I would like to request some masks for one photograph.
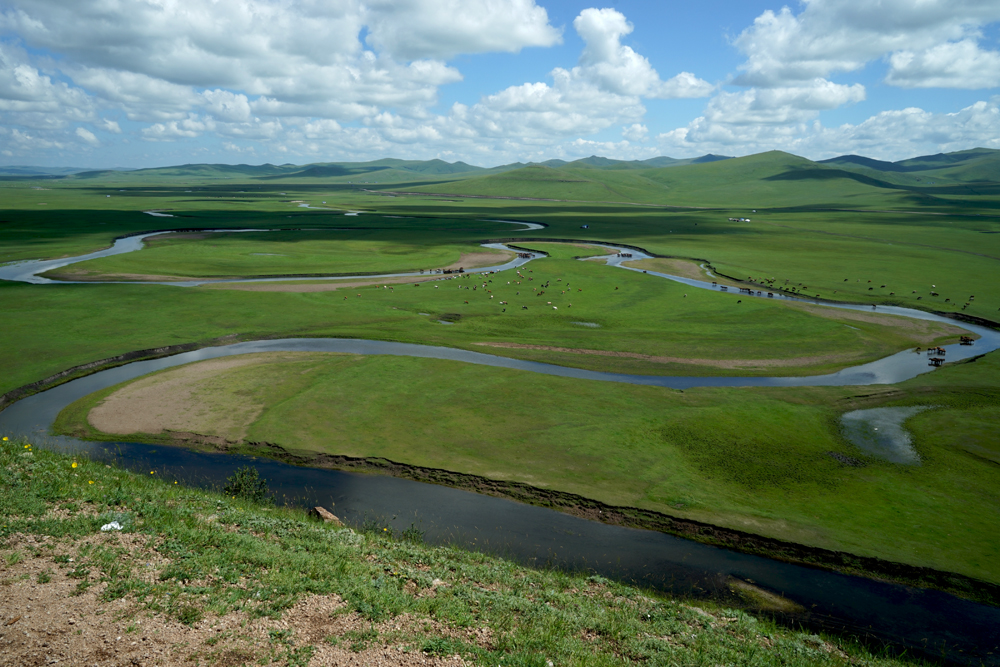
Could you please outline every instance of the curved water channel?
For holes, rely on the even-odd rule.
[[[503,499],[397,478],[297,467],[269,460],[133,443],[100,443],[49,435],[51,424],[62,409],[82,396],[161,369],[211,358],[269,351],[307,351],[399,355],[444,359],[585,379],[683,388],[697,386],[795,386],[894,383],[931,370],[925,356],[907,352],[828,375],[807,377],[665,377],[602,373],[449,348],[365,340],[333,339],[282,339],[213,347],[104,370],[18,401],[0,413],[0,433],[27,436],[42,447],[82,453],[137,470],[159,469],[161,475],[198,486],[216,487],[239,466],[252,461],[269,481],[272,491],[296,504],[329,506],[350,523],[359,524],[368,516],[379,516],[399,530],[416,523],[431,543],[455,542],[470,548],[497,553],[526,563],[585,569],[658,589],[685,593],[726,595],[729,577],[750,580],[807,608],[801,619],[819,625],[840,627],[960,661],[1000,665],[1000,609],[963,600],[948,594],[824,571],[717,548],[657,532],[611,526]],[[140,249],[144,235],[119,240],[112,249],[75,258],[0,266],[0,279],[47,283],[38,273],[79,261]],[[947,346],[949,362],[1000,348],[1000,332],[962,323],[964,327],[982,336],[974,346]],[[881,312],[952,323],[948,318],[909,309],[882,307]],[[631,258],[609,256],[607,264],[634,271],[621,262],[647,257],[635,250],[604,246],[613,250],[633,253]],[[719,289],[710,283],[648,271],[649,275],[677,280],[694,288]],[[476,269],[476,273],[513,268],[542,255],[535,255],[499,266]],[[832,307],[867,310],[865,306],[822,304]]]

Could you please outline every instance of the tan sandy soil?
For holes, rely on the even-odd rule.
[[[150,536],[112,531],[73,543],[44,536],[11,535],[9,543],[26,557],[14,566],[0,565],[0,667],[31,667],[54,664],[81,666],[185,666],[198,664],[228,667],[287,664],[289,646],[272,640],[271,631],[290,631],[293,648],[315,647],[308,667],[369,665],[376,667],[429,665],[450,666],[467,664],[459,657],[433,657],[416,650],[402,635],[446,636],[489,646],[492,638],[488,629],[455,630],[430,619],[417,619],[406,615],[377,624],[378,640],[360,652],[350,651],[351,640],[344,637],[346,632],[368,630],[371,624],[355,612],[345,612],[345,604],[337,595],[304,597],[278,619],[252,618],[242,611],[207,617],[189,627],[164,614],[142,609],[126,598],[106,603],[99,598],[107,585],[90,575],[91,586],[83,594],[73,595],[79,581],[67,575],[76,564],[54,564],[54,554],[76,555],[83,543],[127,550],[150,566],[146,578],[155,583],[159,571],[169,563],[149,545]],[[49,572],[52,580],[42,585],[36,581],[40,573]]]
[[[880,325],[895,329],[902,334],[922,344],[928,344],[943,336],[954,336],[967,335],[971,333],[957,325],[953,325],[886,314],[881,314],[876,311],[856,311],[837,309],[805,303],[783,302],[786,306],[802,310],[812,315],[840,321],[851,321],[868,323]]]
[[[227,400],[224,405],[219,393],[213,390],[212,377],[233,369],[264,363],[278,362],[296,357],[295,353],[270,353],[257,355],[244,355],[189,364],[141,379],[122,388],[107,397],[88,414],[89,424],[102,432],[116,434],[145,433],[159,434],[168,431],[190,431],[219,436],[231,441],[242,440],[246,435],[246,428],[257,419],[264,407],[263,403],[247,395],[237,405]]]
[[[655,258],[623,262],[624,266],[646,270],[650,270],[695,280],[711,280],[711,276],[694,261],[681,259]]]
[[[481,267],[492,266],[505,263],[515,257],[515,253],[508,251],[498,251],[494,252],[483,252],[463,253],[458,261],[448,266],[439,268],[450,270],[456,270],[463,267],[466,271]]]
[[[721,360],[647,355],[638,353],[614,351],[579,349],[551,346],[501,342],[478,342],[474,345],[502,348],[541,350],[568,353],[636,359],[656,363],[675,363],[735,369],[747,369],[808,366],[830,363],[846,363],[860,358],[856,353],[847,353],[819,355],[786,359],[739,359]]]

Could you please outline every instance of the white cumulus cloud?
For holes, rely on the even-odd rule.
[[[526,47],[548,47],[561,42],[561,32],[550,25],[546,10],[531,0],[368,0],[364,17],[370,31],[365,41],[374,48],[401,59],[446,59],[462,53],[517,52]]]
[[[574,21],[574,27],[586,44],[578,66],[573,69],[573,74],[615,94],[652,98],[704,97],[712,92],[715,87],[687,72],[682,72],[664,83],[646,58],[637,53],[630,47],[621,44],[621,38],[631,33],[634,27],[623,14],[613,9],[598,9],[590,8],[582,11]]]
[[[623,128],[622,134],[628,141],[644,141],[648,136],[648,128],[644,125],[636,123]]]
[[[747,57],[735,82],[740,85],[757,86],[783,86],[791,83],[829,77],[833,73],[858,71],[869,62],[899,51],[921,51],[951,41],[977,37],[981,26],[1000,19],[1000,4],[992,0],[881,0],[877,2],[859,2],[855,0],[808,0],[803,11],[796,16],[787,6],[777,12],[767,10],[733,42]]]
[[[75,132],[76,136],[83,140],[87,145],[96,146],[100,143],[95,135],[90,131],[82,127],[78,127]]]
[[[1000,52],[984,50],[973,40],[967,39],[957,42],[940,44],[919,52],[904,50],[893,53],[889,58],[890,69],[885,81],[889,84],[904,87],[931,87],[976,89],[1000,86]]]

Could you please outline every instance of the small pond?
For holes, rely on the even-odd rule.
[[[909,407],[887,407],[852,411],[844,414],[840,420],[844,435],[849,441],[867,454],[898,464],[911,465],[920,465],[921,461],[920,456],[913,447],[910,433],[903,427],[903,423],[911,417],[933,406],[911,406]]]

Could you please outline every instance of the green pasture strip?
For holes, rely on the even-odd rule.
[[[77,365],[134,350],[234,336],[243,339],[267,337],[326,336],[372,338],[464,347],[509,356],[551,360],[580,367],[616,368],[610,357],[553,351],[483,347],[476,343],[496,342],[710,360],[801,359],[792,365],[756,367],[750,360],[726,367],[685,364],[668,365],[626,358],[618,368],[648,373],[785,375],[819,373],[878,358],[917,344],[906,331],[869,323],[817,317],[776,302],[709,292],[634,272],[568,259],[546,258],[527,265],[519,279],[514,269],[486,277],[477,275],[413,285],[373,286],[319,293],[256,292],[149,285],[50,285],[0,284],[0,301],[5,315],[0,388],[6,391]],[[574,322],[598,323],[601,328],[587,328]],[[934,338],[943,341],[944,328]]]
[[[1000,441],[994,425],[1000,406],[1000,356],[993,354],[891,387],[795,388],[697,388],[684,391],[578,380],[437,360],[321,354],[284,355],[282,360],[227,370],[194,386],[195,397],[213,414],[231,414],[252,403],[264,409],[247,429],[246,441],[275,443],[292,453],[380,457],[403,463],[525,483],[539,488],[570,492],[611,505],[642,508],[817,547],[954,572],[1000,583],[1000,550],[994,537],[1000,529]],[[845,411],[887,405],[929,405],[935,407],[906,422],[923,463],[919,466],[894,465],[866,455],[843,438],[837,420]],[[115,440],[125,436],[99,434],[86,424],[86,416],[111,390],[78,401],[60,416],[60,432]],[[199,431],[196,425],[191,429],[204,435],[230,437],[229,432]]]
[[[51,559],[51,573],[31,585],[44,586],[55,577],[74,577],[78,589],[99,591],[95,614],[117,599],[130,602],[120,619],[173,618],[185,623],[213,622],[232,612],[279,619],[299,600],[312,595],[338,595],[349,605],[342,613],[358,615],[372,630],[325,638],[356,651],[390,644],[429,657],[459,654],[474,665],[544,665],[546,660],[573,665],[690,664],[697,662],[753,666],[862,664],[876,666],[920,663],[870,651],[851,639],[792,631],[762,617],[707,600],[692,601],[653,593],[592,576],[526,568],[493,556],[422,544],[417,531],[396,536],[376,519],[359,532],[327,526],[308,519],[302,511],[239,500],[71,457],[33,450],[27,442],[0,442],[0,552],[10,573],[24,558]],[[315,649],[292,629],[271,633],[271,643],[253,646],[253,659],[261,664],[298,664]],[[239,627],[200,649],[210,662],[226,642],[241,640]],[[134,541],[132,549],[121,548],[117,533],[100,534],[100,525],[115,520]],[[493,639],[487,648],[462,638],[469,630],[487,628]],[[26,551],[9,538],[18,534],[44,537]],[[5,577],[3,584],[19,588],[29,582]],[[402,629],[385,621],[404,618],[408,621]]]
[[[452,223],[450,231],[441,229],[444,225],[439,222],[425,230],[402,230],[390,240],[384,240],[385,229],[276,231],[263,233],[213,234],[204,238],[174,238],[150,239],[142,251],[87,261],[47,273],[46,276],[65,275],[71,279],[81,272],[96,277],[119,274],[176,276],[202,278],[235,277],[254,275],[384,273],[443,268],[458,262],[464,253],[493,253],[501,264],[503,254],[468,241],[470,231]]]

